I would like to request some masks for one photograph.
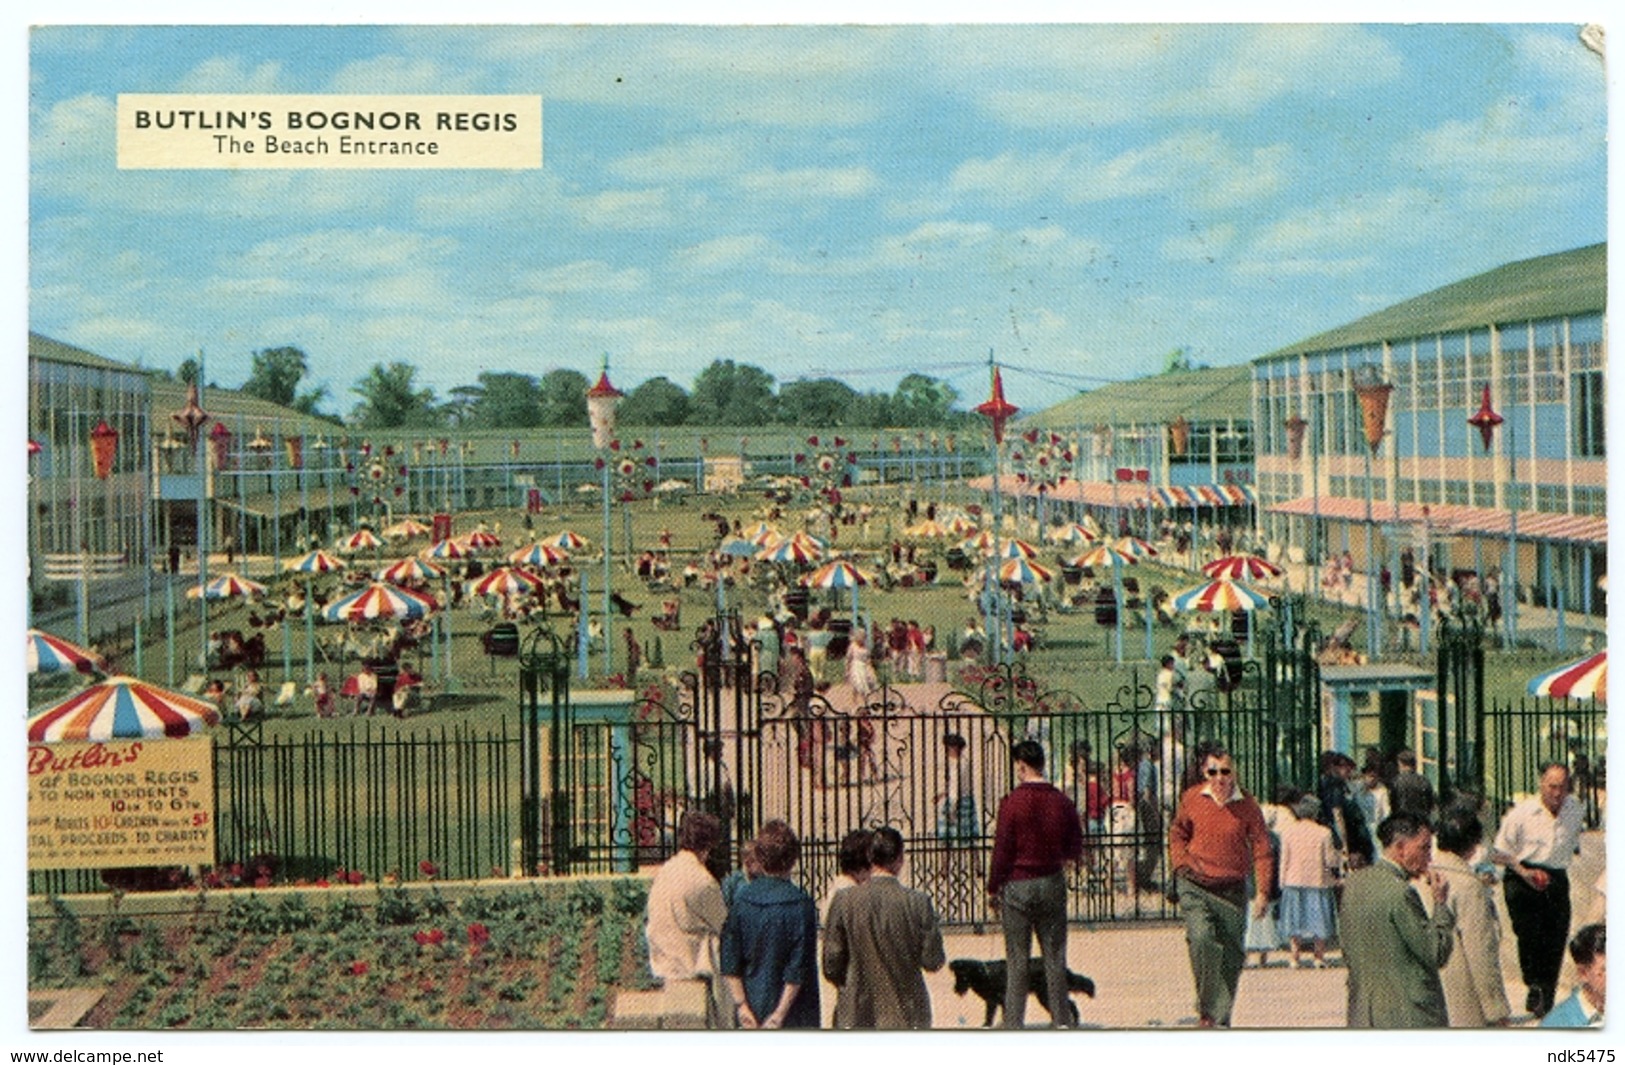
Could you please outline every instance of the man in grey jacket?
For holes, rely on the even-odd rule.
[[[870,848],[871,874],[867,881],[837,893],[831,902],[824,936],[823,961],[824,976],[839,989],[833,1026],[844,1029],[898,1029],[931,1027],[931,1000],[922,973],[938,971],[945,962],[945,951],[937,915],[928,895],[903,886],[897,878],[903,864],[903,839],[896,829],[884,826],[874,831]]]
[[[1393,814],[1377,828],[1381,854],[1376,863],[1351,873],[1344,892],[1339,924],[1348,970],[1348,1026],[1358,1028],[1407,1028],[1448,1026],[1448,1013],[1440,972],[1452,953],[1456,919],[1448,900],[1449,885],[1437,871],[1430,871],[1432,834],[1426,822],[1408,814]],[[1433,907],[1430,915],[1410,879],[1424,876]]]

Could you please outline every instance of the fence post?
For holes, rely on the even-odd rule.
[[[543,801],[541,775],[541,694],[551,694],[548,746],[550,789],[547,803],[551,822],[551,870],[557,874],[569,871],[569,836],[568,791],[560,783],[568,762],[568,729],[569,653],[560,638],[548,628],[536,628],[522,646],[518,659],[519,704],[521,720],[521,862],[525,875],[535,875],[542,858],[541,810]]]

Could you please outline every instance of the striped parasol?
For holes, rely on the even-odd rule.
[[[469,587],[472,594],[484,596],[513,596],[539,593],[544,585],[544,579],[526,570],[509,567],[499,567],[470,583]]]
[[[800,579],[800,583],[809,588],[828,589],[848,589],[866,586],[872,583],[871,577],[857,566],[847,560],[836,560],[827,563]]]
[[[1046,538],[1056,544],[1091,544],[1097,542],[1098,536],[1084,525],[1077,523],[1071,523],[1057,527],[1053,527],[1046,532]]]
[[[95,652],[68,641],[36,629],[30,629],[27,633],[26,665],[28,674],[47,673],[59,673],[75,671],[88,674],[101,671],[104,664],[102,657]]]
[[[1263,609],[1269,605],[1269,597],[1243,584],[1225,578],[1221,578],[1176,594],[1171,598],[1172,609],[1184,612],[1224,613]]]
[[[413,556],[409,556],[377,570],[374,575],[377,580],[395,584],[400,584],[416,581],[428,581],[446,576],[446,568],[435,563]]]
[[[341,571],[345,564],[337,557],[320,549],[314,550],[299,558],[285,563],[285,567],[288,571],[309,575],[317,575]]]
[[[1607,653],[1606,649],[1579,661],[1573,662],[1533,678],[1529,683],[1528,690],[1532,695],[1574,699],[1594,698],[1606,702]]]
[[[205,597],[211,600],[217,600],[231,598],[254,598],[264,594],[267,590],[267,586],[232,573],[227,573],[210,581],[207,585],[195,586],[187,590],[186,594],[188,598],[196,599]]]
[[[967,516],[960,514],[950,517],[946,523],[951,535],[961,537],[969,537],[975,535],[979,528],[978,524]]]
[[[989,554],[995,549],[997,538],[991,530],[980,530],[967,537],[959,545],[960,549],[967,554]]]
[[[473,551],[478,552],[492,551],[500,547],[502,542],[498,535],[486,529],[477,529],[467,535],[464,539],[465,544]]]
[[[432,528],[412,518],[406,518],[387,527],[383,530],[383,536],[388,539],[409,539],[421,537],[429,537],[432,533]]]
[[[1219,558],[1202,566],[1203,574],[1213,578],[1244,579],[1258,580],[1279,577],[1283,572],[1282,568],[1264,558],[1253,555],[1236,555]]]
[[[766,545],[758,545],[747,539],[739,537],[729,537],[721,542],[716,549],[718,553],[738,558],[753,558],[765,549],[770,549],[777,541],[773,541]]]
[[[798,532],[788,538],[759,552],[756,557],[762,561],[803,565],[818,561],[823,557],[824,547],[817,539],[803,532]]]
[[[1118,549],[1125,554],[1138,558],[1144,558],[1157,557],[1159,553],[1155,547],[1146,541],[1130,536],[1120,538],[1117,544]]]
[[[438,610],[438,602],[431,596],[382,582],[374,582],[367,587],[331,603],[320,612],[321,620],[334,622],[388,619],[423,618]]]
[[[588,545],[589,541],[574,531],[566,529],[541,542],[569,551],[576,551]]]
[[[206,701],[158,687],[128,676],[116,676],[85,688],[60,703],[29,716],[27,734],[29,742],[103,742],[116,739],[150,739],[187,737],[219,722],[218,708]]]
[[[469,549],[463,542],[456,539],[446,539],[437,541],[421,551],[420,556],[424,558],[436,561],[455,561],[467,559],[472,555]]]
[[[914,538],[925,539],[940,539],[954,535],[949,527],[931,519],[927,519],[904,529],[904,535]]]
[[[1109,568],[1115,563],[1119,565],[1137,564],[1140,558],[1125,553],[1113,544],[1100,544],[1095,547],[1069,560],[1067,564],[1074,567],[1095,568]]]
[[[1037,547],[1030,543],[1019,539],[1008,539],[1002,541],[997,548],[997,557],[1001,559],[1021,559],[1032,560],[1037,558],[1039,551]]]
[[[516,564],[545,568],[570,561],[570,553],[562,548],[538,541],[509,554],[509,561]]]
[[[1047,583],[1055,577],[1051,570],[1026,558],[1009,558],[1000,564],[997,577],[1002,584],[1040,584]]]
[[[352,553],[367,550],[377,550],[383,546],[383,541],[370,529],[364,527],[344,537],[338,543],[338,549],[346,553]]]
[[[743,538],[760,547],[768,546],[782,538],[782,534],[778,527],[762,520],[743,532]]]

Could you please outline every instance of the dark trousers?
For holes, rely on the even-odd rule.
[[[1180,904],[1186,928],[1187,945],[1201,1016],[1219,1026],[1228,1026],[1246,956],[1244,944],[1247,899],[1243,888],[1220,894],[1181,877]]]
[[[1036,933],[1044,964],[1048,1002],[1054,1024],[1059,1027],[1067,1023],[1066,938],[1066,889],[1064,873],[1057,873],[1050,876],[1009,882],[1002,888],[1000,916],[1005,940],[1007,970],[1003,1025],[1007,1028],[1024,1028],[1025,1008],[1029,991],[1028,968],[1032,938]]]
[[[1552,1008],[1571,922],[1571,905],[1567,873],[1561,870],[1548,870],[1550,881],[1545,891],[1537,891],[1515,873],[1509,871],[1502,884],[1509,918],[1517,940],[1519,963],[1523,981],[1530,989],[1538,989],[1541,995],[1539,1012],[1543,1014]]]

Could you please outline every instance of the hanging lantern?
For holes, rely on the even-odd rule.
[[[1486,453],[1492,448],[1494,430],[1504,422],[1504,418],[1494,410],[1491,404],[1490,386],[1486,383],[1483,387],[1481,405],[1478,411],[1467,419],[1468,423],[1478,429],[1482,439],[1484,449]]]
[[[207,422],[210,416],[199,406],[199,396],[198,387],[195,381],[188,385],[186,403],[180,411],[173,412],[171,417],[187,430],[189,442],[195,443],[198,434],[203,424]]]
[[[1285,420],[1284,424],[1287,431],[1288,453],[1290,459],[1297,460],[1301,458],[1303,443],[1309,422],[1297,414]]]
[[[1187,454],[1190,435],[1190,425],[1182,414],[1169,427],[1171,440],[1172,454],[1176,457],[1182,457]]]
[[[223,422],[217,422],[209,435],[214,457],[215,469],[220,470],[226,470],[231,468],[230,446],[232,435]]]
[[[302,469],[303,438],[299,436],[284,437],[284,444],[290,468],[297,470]]]
[[[1360,404],[1365,438],[1371,451],[1374,455],[1380,445],[1384,432],[1389,399],[1394,386],[1386,383],[1356,384],[1355,390]]]
[[[91,431],[90,438],[95,476],[99,479],[106,480],[111,474],[117,448],[118,432],[103,419]]]
[[[613,437],[616,421],[615,414],[617,402],[625,394],[614,388],[607,377],[607,356],[604,368],[597,383],[586,392],[589,421],[591,426],[594,447],[600,449],[608,447]]]
[[[988,418],[992,427],[995,444],[1002,443],[1003,439],[1005,422],[1018,413],[1019,409],[1006,401],[1003,391],[1001,373],[999,367],[995,365],[992,370],[991,394],[989,399],[975,408],[976,412]]]
[[[254,451],[263,453],[270,450],[272,446],[271,440],[266,437],[264,432],[263,427],[258,427],[255,436],[248,442],[248,447]]]

